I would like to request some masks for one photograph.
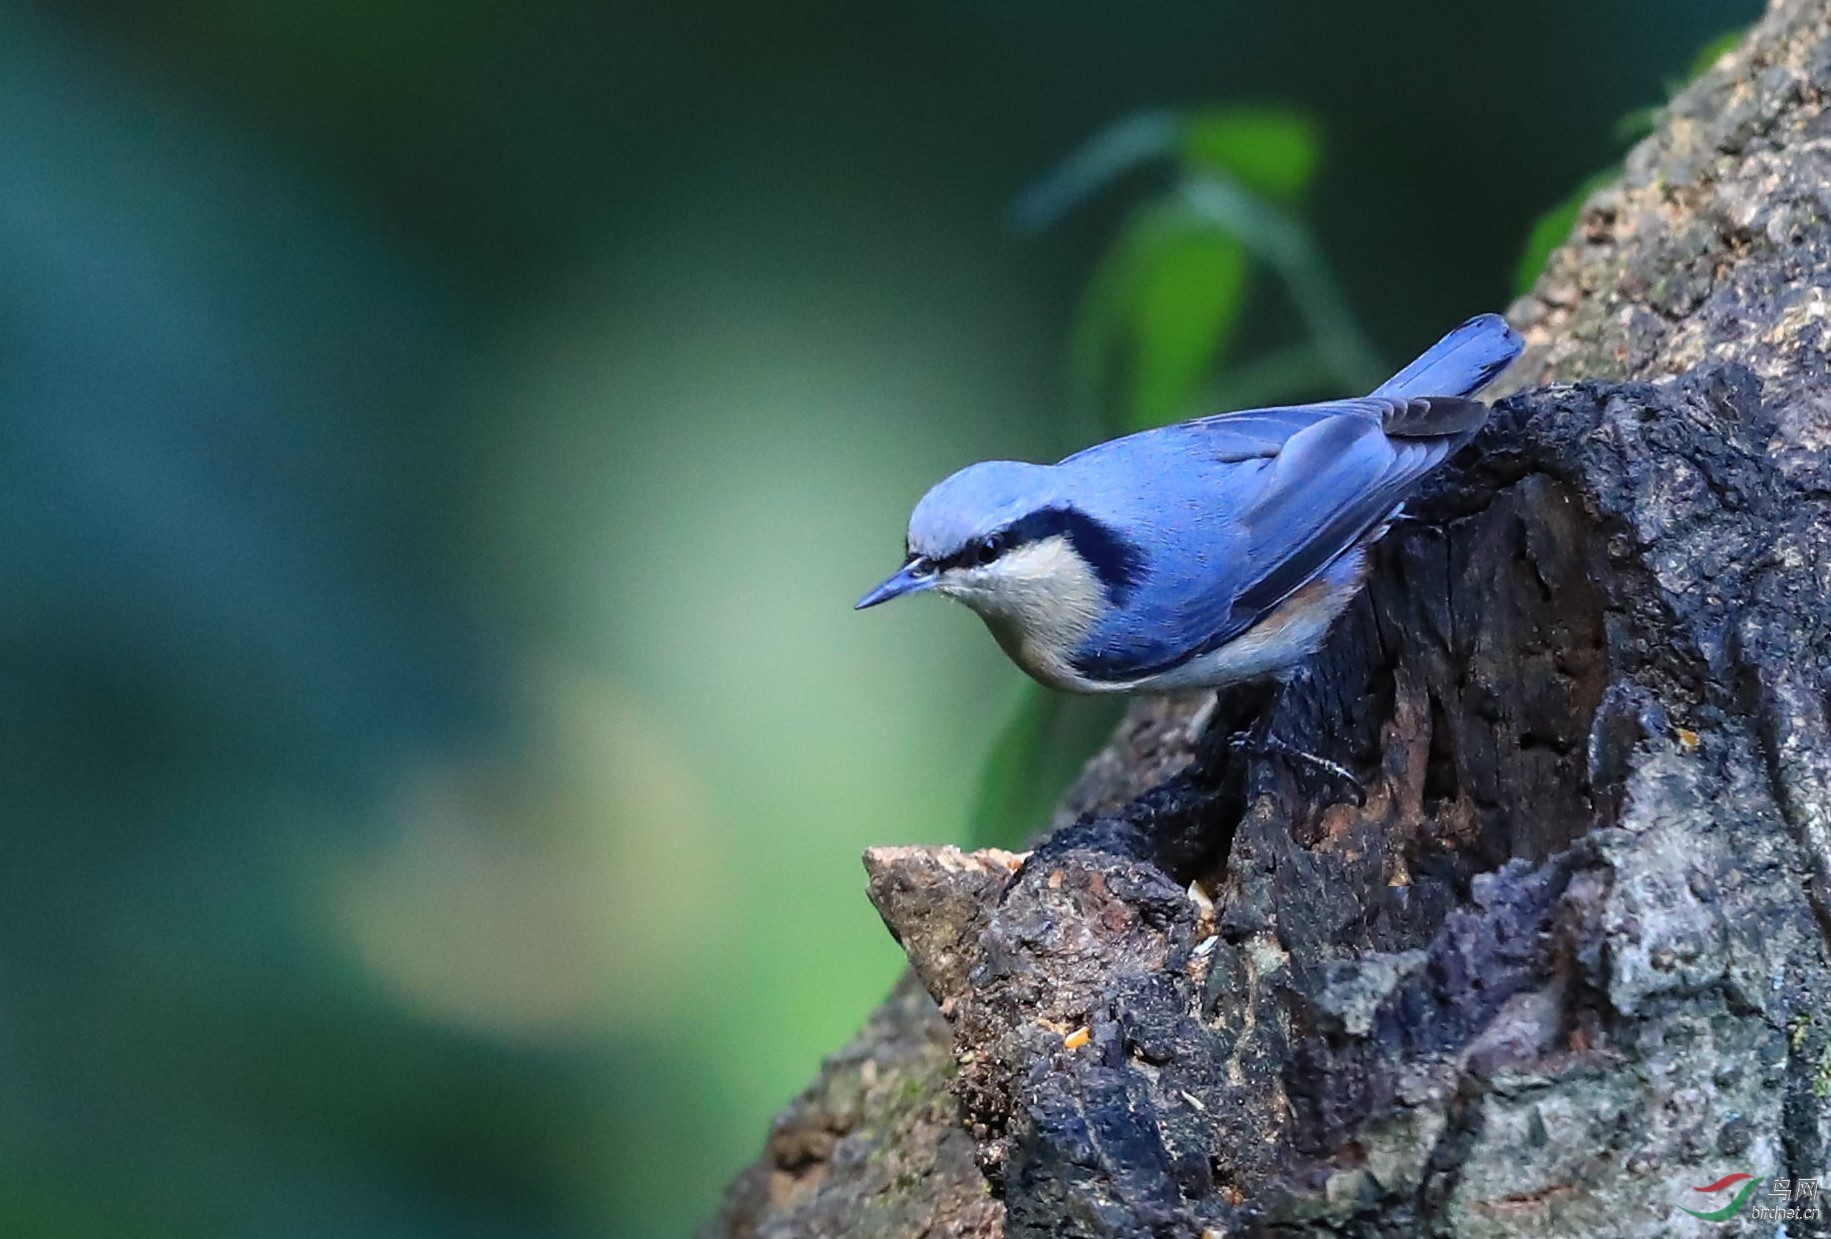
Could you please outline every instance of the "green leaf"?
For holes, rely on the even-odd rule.
[[[1580,215],[1583,206],[1591,195],[1614,180],[1619,170],[1612,167],[1587,177],[1571,195],[1538,217],[1530,231],[1516,271],[1514,283],[1515,296],[1529,293],[1542,273],[1552,253],[1568,238]]]
[[[1311,181],[1319,159],[1319,142],[1313,122],[1303,113],[1273,106],[1204,107],[1183,112],[1157,110],[1135,113],[1099,130],[1051,171],[1021,193],[1013,203],[1013,215],[1020,225],[1032,229],[1045,227],[1121,177],[1156,160],[1179,158],[1189,171],[1224,173],[1254,193],[1288,204],[1298,198]]]
[[[1048,751],[1051,728],[1063,699],[1033,682],[1025,682],[1018,701],[993,744],[982,769],[970,827],[971,844],[975,847],[997,846],[1018,848],[1032,829],[1040,824],[1042,792],[1041,774]]]
[[[1698,51],[1687,73],[1686,82],[1694,81],[1712,68],[1720,57],[1738,45],[1747,33],[1747,27],[1740,27],[1713,38]]]
[[[1285,109],[1257,107],[1227,107],[1194,110],[1184,115],[1182,133],[1182,155],[1193,170],[1224,173],[1255,194],[1288,204],[1298,199],[1311,181],[1321,154],[1314,124],[1305,114]]]
[[[1048,824],[1050,815],[1063,791],[1110,738],[1124,708],[1121,698],[1106,696],[1071,696],[1051,692],[1028,680],[983,764],[969,831],[969,845],[976,847],[992,846],[1019,849]]]
[[[1528,293],[1541,274],[1550,255],[1570,235],[1586,199],[1617,176],[1618,169],[1612,168],[1590,176],[1567,198],[1538,218],[1531,229],[1515,275],[1515,294]],[[1711,39],[1696,54],[1682,82],[1668,84],[1668,94],[1674,94],[1712,68],[1719,58],[1739,44],[1746,34],[1746,28],[1738,28]],[[1615,140],[1625,145],[1637,141],[1654,130],[1663,112],[1662,107],[1645,107],[1628,111],[1617,120],[1613,133]]]
[[[1174,113],[1160,110],[1135,113],[1101,129],[1041,179],[1021,192],[1012,205],[1013,217],[1020,226],[1032,230],[1046,227],[1122,176],[1151,162],[1175,156],[1181,139],[1181,119]]]
[[[1665,92],[1670,100],[1710,70],[1723,55],[1739,45],[1748,32],[1745,27],[1726,32],[1711,39],[1700,48],[1681,77],[1666,79]],[[1613,137],[1624,145],[1631,144],[1652,133],[1665,114],[1665,105],[1637,108],[1621,116],[1613,126]]]
[[[1192,229],[1165,241],[1142,271],[1134,310],[1133,356],[1127,413],[1132,429],[1158,425],[1185,414],[1238,320],[1246,287],[1249,262],[1239,241],[1214,231]]]
[[[1621,145],[1630,145],[1652,133],[1657,126],[1664,113],[1663,107],[1648,106],[1631,110],[1618,118],[1612,128],[1612,138]]]
[[[1079,396],[1090,404],[1116,412],[1108,420],[1115,431],[1154,426],[1185,412],[1211,371],[1217,355],[1237,324],[1246,292],[1250,264],[1242,243],[1178,200],[1147,204],[1126,221],[1092,279],[1071,346],[1072,379]]]
[[[1324,399],[1339,388],[1332,370],[1314,342],[1304,341],[1223,369],[1205,389],[1199,399],[1201,406],[1216,409],[1246,409]]]

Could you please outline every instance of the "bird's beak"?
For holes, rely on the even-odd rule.
[[[931,587],[935,582],[936,576],[929,571],[918,575],[918,570],[926,567],[925,560],[915,559],[905,565],[897,572],[866,594],[856,605],[855,609],[860,610],[869,608],[903,595]]]

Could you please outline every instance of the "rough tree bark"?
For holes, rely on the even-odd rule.
[[[711,1236],[1646,1235],[1777,1232],[1749,1211],[1719,1227],[1679,1211],[1716,1202],[1689,1189],[1738,1171],[1831,1183],[1831,367],[1831,0],[1780,0],[1739,49],[1673,103],[1513,315],[1532,345],[1489,429],[1381,546],[1376,576],[1307,676],[1272,701],[1280,734],[1353,767],[1369,790],[1364,806],[1274,760],[1237,759],[1221,739],[1255,703],[1241,696],[1140,706],[1073,791],[1054,831],[1027,857],[894,847],[867,856],[871,896],[910,956],[914,974],[775,1125],[765,1158],[736,1182]],[[1787,1235],[1831,1235],[1824,1222],[1792,1221]]]

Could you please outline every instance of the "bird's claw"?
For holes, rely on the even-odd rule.
[[[1268,727],[1256,726],[1231,736],[1228,743],[1234,750],[1260,756],[1276,756],[1301,763],[1335,780],[1349,789],[1357,809],[1366,805],[1366,787],[1345,767],[1331,760],[1293,745],[1272,733]]]

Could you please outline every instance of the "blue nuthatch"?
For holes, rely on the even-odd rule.
[[[903,567],[858,602],[859,609],[930,588],[977,611],[1009,657],[1045,686],[1085,693],[1163,693],[1287,675],[1312,654],[1365,581],[1369,550],[1422,479],[1473,437],[1487,419],[1488,407],[1471,398],[1517,357],[1523,343],[1498,315],[1467,320],[1367,397],[1204,417],[1107,441],[1051,465],[991,460],[966,467],[933,487],[913,509]]]

